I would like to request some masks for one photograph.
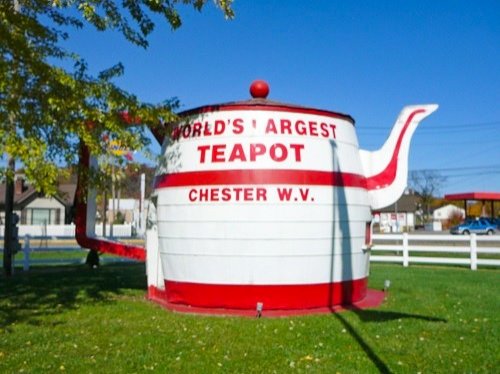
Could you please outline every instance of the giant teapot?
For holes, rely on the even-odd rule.
[[[410,140],[419,122],[437,109],[437,105],[418,105],[404,107],[381,150],[370,152],[359,148],[353,117],[345,114],[267,100],[269,86],[264,81],[255,81],[250,88],[252,98],[248,100],[200,107],[179,114],[180,121],[170,125],[169,134],[163,141],[161,162],[158,166],[149,210],[146,250],[96,238],[93,232],[95,212],[92,196],[80,204],[77,223],[77,239],[83,247],[147,260],[148,297],[168,306],[181,306],[213,309],[266,310],[314,309],[356,303],[367,297],[372,211],[389,205],[398,200],[406,187]],[[85,152],[82,160],[92,163],[92,158]]]

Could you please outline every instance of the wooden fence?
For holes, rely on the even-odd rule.
[[[486,236],[479,236],[475,234],[463,236],[451,235],[425,235],[405,233],[401,234],[379,234],[373,235],[373,244],[371,248],[370,262],[400,263],[406,268],[412,263],[454,265],[465,265],[474,271],[479,266],[500,266],[500,235]],[[84,263],[86,254],[73,240],[62,239],[55,241],[50,238],[42,237],[34,238],[26,235],[23,240],[21,252],[15,256],[15,265],[27,270],[33,265],[68,264],[75,264]],[[117,257],[105,257],[100,260],[104,262],[131,261]],[[32,258],[38,252],[50,253],[54,251],[54,257]],[[59,254],[56,259],[56,252],[67,252],[69,256]],[[71,252],[78,252],[78,256],[70,256]]]
[[[75,224],[69,224],[67,225],[18,225],[18,231],[20,239],[26,235],[40,237],[75,238]],[[113,237],[133,237],[133,224],[113,224]],[[102,224],[96,224],[95,229],[96,236],[102,236],[103,228]],[[0,224],[0,237],[3,237],[4,233],[4,226]],[[106,226],[106,231],[107,235],[110,235],[111,227],[108,223]]]
[[[74,239],[47,237],[32,237],[26,234],[21,242],[21,250],[14,256],[13,266],[18,267],[22,267],[25,272],[32,266],[43,265],[67,265],[84,264],[88,250],[84,249],[78,245]],[[136,261],[126,258],[110,255],[108,256],[101,256],[100,261],[102,263],[131,262]],[[44,257],[36,256],[43,253]]]
[[[393,234],[373,235],[373,244],[370,248],[371,252],[370,261],[375,262],[401,263],[404,267],[408,267],[410,263],[456,265],[466,265],[476,271],[478,266],[500,266],[500,235],[487,236],[467,235],[425,235],[404,233],[402,234]]]

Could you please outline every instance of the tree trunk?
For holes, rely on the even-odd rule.
[[[4,240],[3,263],[4,272],[6,276],[12,276],[12,270],[13,246],[14,244],[12,240],[13,211],[14,201],[14,187],[15,161],[13,158],[9,158],[8,163],[8,169],[12,174],[12,178],[6,178],[5,201],[5,215]]]

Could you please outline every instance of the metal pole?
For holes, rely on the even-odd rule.
[[[395,202],[395,206],[396,222],[396,232],[399,232],[399,227],[398,210],[398,201]]]
[[[145,206],[144,208],[145,192],[145,173],[141,173],[140,186],[140,199],[139,220],[140,233],[141,237],[144,234],[145,230],[145,216],[144,212]]]
[[[102,231],[102,237],[106,237],[106,233],[107,213],[107,192],[105,188],[104,190],[104,194],[103,201],[104,199],[103,208],[103,214]]]
[[[113,238],[114,234],[113,228],[115,217],[115,208],[116,210],[115,203],[115,167],[113,162],[112,167],[111,187],[112,199],[112,216],[110,220],[110,237]]]

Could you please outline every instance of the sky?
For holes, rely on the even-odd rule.
[[[67,47],[86,59],[92,71],[99,72],[121,61],[125,67],[125,75],[116,80],[117,84],[147,102],[157,103],[175,96],[179,99],[183,110],[204,105],[249,99],[248,87],[254,79],[265,79],[271,87],[268,99],[350,114],[354,118],[361,149],[375,150],[382,146],[400,111],[405,105],[437,103],[440,109],[421,123],[411,142],[409,170],[432,170],[447,178],[440,190],[440,194],[477,191],[500,192],[500,0],[431,0],[317,1],[234,0],[235,19],[228,21],[210,0],[201,13],[181,5],[182,27],[174,31],[166,24],[160,22],[149,39],[150,44],[147,51],[129,43],[115,32],[99,33],[90,28],[73,33]]]

